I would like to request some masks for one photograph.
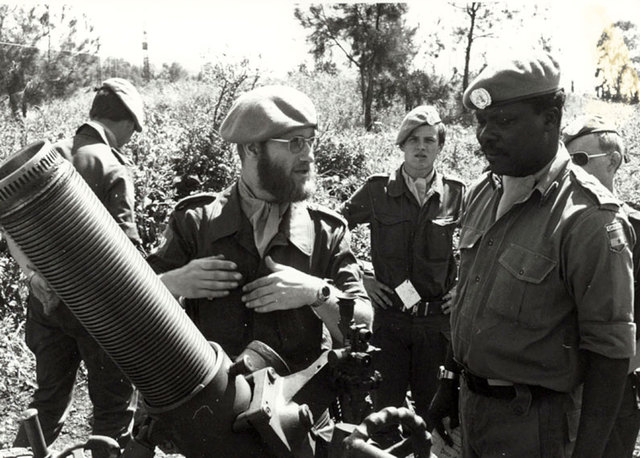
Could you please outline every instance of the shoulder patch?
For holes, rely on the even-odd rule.
[[[619,199],[618,199],[603,185],[592,175],[588,173],[581,168],[577,166],[570,169],[571,175],[576,183],[584,189],[598,204],[602,208],[613,210],[618,210],[622,205]]]
[[[620,252],[627,244],[626,238],[623,225],[620,221],[615,221],[605,226],[609,242],[610,250],[616,252]]]
[[[342,215],[337,212],[326,207],[318,204],[312,203],[308,203],[307,207],[310,213],[318,213],[324,216],[328,216],[332,219],[346,226],[347,222]]]
[[[216,193],[198,193],[200,194],[195,194],[182,199],[176,205],[174,209],[178,211],[186,209],[187,207],[205,205],[212,202],[217,198],[218,194]]]

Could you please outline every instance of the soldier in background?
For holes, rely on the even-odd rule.
[[[65,304],[61,302],[40,274],[14,243],[8,238],[11,252],[27,276],[29,291],[25,332],[27,345],[35,355],[37,387],[28,408],[37,408],[46,444],[51,444],[61,432],[70,403],[80,362],[84,361],[87,370],[89,395],[93,405],[93,417],[92,434],[108,436],[118,440],[123,448],[130,437],[135,407],[135,396],[132,386],[111,359],[84,328]],[[63,157],[71,162],[131,241],[140,248],[141,244],[135,221],[133,182],[128,169],[131,164],[119,150],[131,139],[134,132],[142,131],[144,121],[143,102],[137,90],[129,81],[119,78],[109,78],[98,89],[89,113],[90,120],[80,126],[73,137],[58,142],[54,146]],[[15,447],[29,447],[25,429],[21,425],[14,443]],[[95,451],[94,456],[106,456],[107,452]]]
[[[574,163],[580,166],[595,177],[614,194],[614,177],[622,164],[629,161],[624,141],[615,126],[600,116],[586,116],[577,119],[566,127],[563,132],[563,141]],[[638,283],[640,271],[640,245],[637,240],[640,229],[640,212],[625,204],[624,209],[636,235],[636,243],[633,250],[634,274],[634,315],[636,326],[636,357],[632,358],[630,363],[621,405],[603,456],[607,458],[632,458],[640,426],[640,409],[638,404],[640,399],[640,362],[637,357],[640,310]]]
[[[402,165],[392,173],[370,176],[364,185],[344,203],[340,210],[352,228],[360,224],[369,224],[371,236],[371,255],[374,271],[365,273],[364,285],[375,307],[374,332],[371,342],[382,350],[374,356],[374,366],[382,374],[382,382],[374,394],[376,410],[389,406],[403,406],[409,386],[418,415],[424,416],[436,391],[438,369],[443,364],[450,335],[448,310],[457,273],[453,250],[453,233],[459,221],[465,187],[461,181],[441,173],[433,166],[445,143],[446,129],[436,109],[431,106],[420,106],[408,112],[401,124],[395,141],[405,158]],[[398,441],[397,427],[376,438],[385,448]]]

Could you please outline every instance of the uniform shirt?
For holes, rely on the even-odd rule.
[[[114,136],[110,131],[97,122],[89,121],[78,128],[74,137],[57,142],[53,145],[63,157],[71,162],[76,170],[84,179],[123,231],[137,245],[141,244],[135,221],[134,192],[134,185],[128,169],[132,164],[117,150]]]
[[[237,356],[252,340],[260,340],[273,348],[287,363],[293,371],[305,368],[318,357],[322,350],[331,346],[331,341],[322,322],[309,306],[266,313],[257,313],[247,308],[241,300],[243,285],[270,273],[255,246],[253,228],[241,208],[239,192],[236,183],[219,195],[200,195],[185,199],[177,205],[165,233],[165,241],[147,260],[157,274],[181,267],[193,259],[222,254],[226,259],[235,262],[243,277],[238,287],[227,296],[213,299],[186,299],[186,311],[205,337],[220,344],[231,357]],[[290,204],[282,219],[278,232],[266,248],[265,256],[271,256],[273,260],[314,276],[331,280],[339,290],[354,295],[357,302],[369,302],[361,282],[361,274],[355,257],[350,250],[346,222],[335,213],[303,202]]]
[[[542,176],[528,200],[514,206],[497,221],[495,216],[501,192],[491,174],[486,174],[470,191],[465,202],[466,211],[461,222],[460,249],[461,260],[458,292],[451,319],[454,356],[466,369],[479,376],[538,386],[568,393],[582,381],[580,350],[588,350],[610,358],[627,358],[634,354],[635,326],[632,320],[632,262],[630,246],[634,241],[632,231],[619,203],[609,191],[581,168],[573,165],[566,150],[562,145],[546,177]]]
[[[350,228],[363,223],[369,224],[371,232],[371,256],[377,280],[392,288],[396,287],[406,280],[410,280],[423,300],[438,300],[450,290],[456,281],[456,266],[452,244],[453,233],[459,221],[465,187],[461,181],[436,173],[423,205],[421,207],[406,184],[400,167],[392,175],[373,175],[339,210],[347,220]],[[395,293],[392,297],[395,307],[400,308],[404,305]]]

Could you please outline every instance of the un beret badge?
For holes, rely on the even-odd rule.
[[[479,109],[484,109],[490,105],[492,101],[489,93],[486,89],[482,88],[478,88],[473,90],[470,95],[470,101]]]

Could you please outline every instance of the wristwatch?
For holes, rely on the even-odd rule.
[[[324,304],[328,301],[331,295],[331,289],[329,283],[325,281],[322,286],[318,289],[315,302],[310,305],[314,308],[319,307]]]
[[[437,380],[456,380],[459,378],[459,374],[456,373],[452,371],[447,370],[444,366],[440,366],[439,369],[437,378],[439,379]]]

